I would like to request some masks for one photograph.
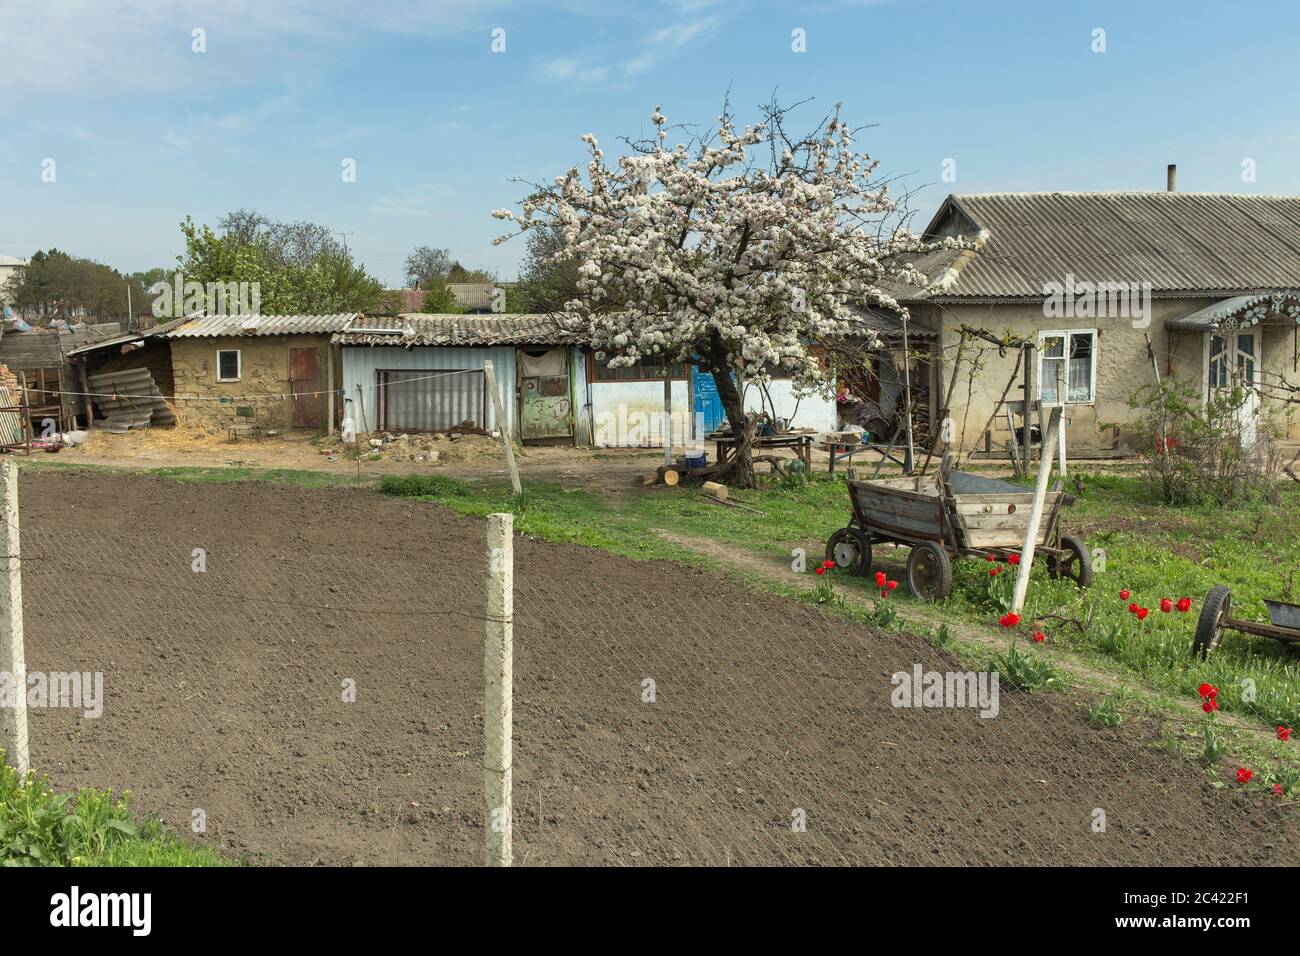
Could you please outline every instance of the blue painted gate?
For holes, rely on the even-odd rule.
[[[727,417],[712,375],[692,365],[691,370],[692,393],[694,397],[694,412],[697,430],[696,437],[701,438],[718,428]]]

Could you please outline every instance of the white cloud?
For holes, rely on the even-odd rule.
[[[450,34],[482,28],[486,46],[494,15],[512,5],[510,0],[391,0],[382,4],[362,4],[344,0],[5,0],[5,27],[0,33],[0,63],[4,63],[6,91],[34,96],[71,90],[105,94],[124,89],[170,89],[219,83],[251,83],[272,69],[327,65],[371,36]],[[192,51],[192,30],[205,30],[206,53]]]

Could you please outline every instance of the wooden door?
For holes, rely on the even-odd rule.
[[[322,408],[324,395],[321,383],[320,350],[316,348],[289,348],[290,382],[291,390],[294,395],[292,425],[296,428],[321,428],[323,420]]]

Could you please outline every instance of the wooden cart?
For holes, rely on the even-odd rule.
[[[1220,644],[1225,628],[1284,642],[1300,644],[1300,605],[1265,599],[1264,603],[1271,622],[1267,624],[1233,617],[1231,611],[1231,589],[1222,585],[1215,585],[1207,595],[1199,618],[1192,649],[1193,654],[1203,658]]]
[[[851,574],[866,575],[871,569],[873,543],[882,542],[906,545],[911,548],[906,565],[906,583],[912,594],[936,601],[948,595],[952,585],[952,560],[960,557],[1007,558],[1022,548],[1034,499],[1032,491],[1001,481],[963,472],[948,472],[946,460],[935,475],[871,481],[848,479],[853,514],[849,524],[833,533],[826,544],[826,559]],[[1060,511],[1075,500],[1061,492],[1058,487],[1047,493],[1035,551],[1044,554],[1050,575],[1071,579],[1082,589],[1090,586],[1093,572],[1090,553],[1080,538],[1060,534]]]

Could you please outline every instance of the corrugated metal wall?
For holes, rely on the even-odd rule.
[[[343,364],[344,415],[353,417],[359,429],[377,429],[376,417],[378,409],[376,390],[378,370],[482,369],[485,360],[490,359],[503,394],[508,427],[513,434],[517,431],[515,348],[511,346],[484,348],[450,347],[432,347],[344,346],[342,350]],[[457,415],[450,403],[460,402],[463,407],[481,407],[482,377],[469,375],[432,379],[426,384],[437,387],[434,393],[442,396],[439,401],[448,403],[446,415]],[[487,429],[496,428],[495,415],[489,400]],[[469,418],[478,419],[478,412],[461,413],[457,421]],[[359,407],[358,385],[363,389],[364,405]]]

